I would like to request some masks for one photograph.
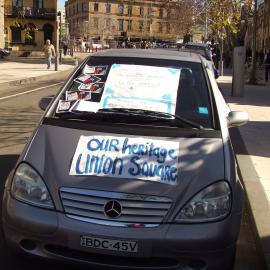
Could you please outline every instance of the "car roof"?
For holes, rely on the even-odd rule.
[[[207,59],[207,60],[212,61],[212,59],[210,51],[206,50],[202,48],[181,48],[181,51],[186,52],[188,52],[198,54],[202,56]]]
[[[169,60],[184,61],[200,63],[202,62],[200,55],[194,53],[188,52],[182,52],[174,50],[158,49],[110,49],[95,53],[91,56],[96,57],[115,57],[136,58],[154,59],[163,60]]]

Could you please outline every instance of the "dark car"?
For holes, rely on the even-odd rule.
[[[6,56],[9,56],[10,55],[10,51],[6,49],[0,49],[0,59]]]
[[[123,49],[119,50],[109,50],[95,54],[85,60],[73,73],[49,106],[48,98],[39,104],[43,109],[48,106],[46,112],[21,155],[15,168],[6,181],[3,202],[3,230],[8,244],[29,255],[35,255],[43,258],[89,264],[93,267],[103,267],[107,269],[190,269],[230,269],[233,263],[243,208],[243,188],[237,176],[233,151],[229,138],[228,127],[244,124],[249,119],[245,113],[228,111],[212,73],[199,55],[175,51]]]
[[[207,61],[209,61],[208,65],[212,70],[216,79],[217,78],[219,77],[219,71],[216,67],[213,60],[211,50],[210,50],[208,45],[203,43],[187,43],[183,49],[180,50],[183,51],[197,53],[204,57]]]

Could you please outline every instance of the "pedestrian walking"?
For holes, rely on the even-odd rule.
[[[67,54],[68,46],[66,41],[64,41],[63,46],[64,56],[68,55]]]
[[[47,67],[47,69],[50,69],[51,65],[52,57],[56,56],[55,55],[55,49],[53,45],[54,44],[51,44],[50,40],[46,40],[46,43],[43,49],[43,53],[44,51]]]
[[[270,71],[270,50],[268,49],[265,55],[265,61],[264,59],[265,69],[265,81],[268,82],[269,73]]]

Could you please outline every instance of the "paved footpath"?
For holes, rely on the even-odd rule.
[[[54,73],[55,73],[54,66],[53,64],[51,68],[52,69],[47,69],[47,65],[44,63],[32,63],[10,62],[0,62],[0,84],[5,83],[9,83],[13,82],[14,83],[22,81],[21,82],[21,83],[26,82],[36,77],[45,76],[49,76]],[[64,64],[63,65],[59,65],[59,71],[64,71],[72,68],[74,66],[70,65]]]
[[[230,74],[227,76],[223,76],[218,79],[219,84],[232,111],[244,111],[249,113],[250,121],[245,125],[238,128],[244,144],[243,151],[237,155],[237,159],[246,191],[247,199],[253,221],[254,228],[261,254],[263,257],[266,265],[266,269],[270,269],[270,83],[259,85],[245,85],[244,97],[232,97],[231,93],[232,85],[232,78]]]
[[[92,54],[88,53],[75,52],[73,58],[69,56],[63,57],[63,64],[59,65],[58,71],[56,73],[54,64],[53,63],[51,69],[47,69],[47,65],[45,64],[45,60],[41,52],[39,57],[27,57],[23,58],[19,57],[8,57],[0,61],[0,89],[14,86],[18,86],[38,81],[53,75],[57,75],[57,73],[67,71],[71,71],[74,67],[76,62],[75,58],[80,62],[88,56]]]

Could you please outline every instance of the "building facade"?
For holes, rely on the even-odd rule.
[[[53,44],[56,40],[56,22],[57,0],[4,0],[4,23],[5,39],[6,45],[14,51],[41,51],[46,40],[50,39]]]
[[[258,5],[257,18],[257,22],[256,31],[257,29],[256,38],[256,44],[257,52],[263,51],[264,52],[268,49],[270,49],[270,0],[264,0],[266,1],[261,1]],[[248,26],[248,31],[247,29],[245,44],[247,48],[252,48],[252,44],[253,36],[254,29],[253,20],[251,19]]]
[[[69,27],[70,39],[82,39],[94,42],[103,42],[108,44],[112,41],[131,40],[129,41],[150,40],[175,41],[176,37],[172,30],[168,21],[168,17],[170,14],[167,9],[164,8],[164,1],[154,0],[156,1],[142,0],[98,0],[69,0],[65,2],[66,13],[66,17]]]

